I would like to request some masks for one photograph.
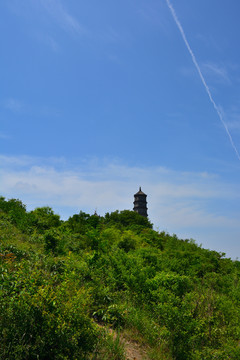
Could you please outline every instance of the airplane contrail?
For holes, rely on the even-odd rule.
[[[221,122],[229,138],[231,144],[239,160],[240,160],[240,156],[238,151],[233,141],[232,137],[226,124],[224,120],[221,112],[219,108],[213,99],[212,95],[203,75],[201,71],[200,67],[192,50],[189,44],[184,31],[181,24],[171,3],[170,0],[166,0],[167,5],[180,32],[187,49],[191,56],[193,62],[197,70],[203,85],[213,106],[216,111]]]

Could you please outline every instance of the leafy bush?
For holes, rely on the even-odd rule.
[[[150,223],[148,219],[140,215],[136,212],[127,210],[120,211],[120,213],[117,209],[117,211],[110,213],[106,213],[104,222],[105,224],[116,225],[121,226],[125,228],[129,228],[133,227],[133,229],[137,230],[139,225],[139,229],[148,228],[152,228],[152,224]]]
[[[44,247],[46,251],[47,252],[51,251],[54,255],[60,255],[65,253],[65,248],[64,250],[65,245],[65,241],[64,237],[59,230],[58,230],[54,228],[45,232],[44,237]]]
[[[79,358],[83,359],[87,358],[87,354],[93,350],[96,344],[98,332],[87,312],[88,295],[84,289],[76,288],[74,284],[65,279],[59,285],[56,276],[48,280],[44,273],[36,268],[31,269],[26,263],[16,271],[14,275],[5,272],[5,285],[0,302],[1,307],[0,326],[2,330],[1,339],[0,359],[33,359],[37,358],[44,359],[66,359]],[[11,302],[7,301],[9,296],[11,296]],[[11,282],[8,287],[8,282]]]
[[[61,225],[60,216],[56,214],[54,214],[53,210],[49,207],[40,207],[42,208],[37,208],[29,213],[29,222],[31,222],[32,226],[40,232],[42,233],[46,230],[53,228],[59,227]]]
[[[4,360],[11,359],[23,360],[28,359],[87,359],[91,360],[124,359],[124,350],[121,341],[122,333],[143,344],[149,350],[152,359],[190,359],[240,359],[240,262],[225,258],[224,254],[200,248],[193,240],[181,240],[175,235],[154,231],[151,222],[133,211],[117,211],[102,217],[81,212],[64,221],[48,207],[41,208],[28,212],[20,200],[7,200],[1,196],[0,201],[0,348],[0,358]],[[121,329],[121,336],[111,336],[109,328]]]
[[[27,212],[26,211],[26,207],[20,200],[16,199],[11,199],[7,201],[4,197],[0,197],[0,208],[4,213],[8,214],[10,221],[20,229],[23,231],[27,231],[29,227],[28,216]]]

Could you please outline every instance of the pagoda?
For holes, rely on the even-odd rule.
[[[134,211],[145,217],[148,217],[147,210],[147,202],[146,200],[147,196],[146,194],[142,192],[141,187],[139,187],[139,191],[134,195],[134,203],[133,201],[134,206],[133,211]]]

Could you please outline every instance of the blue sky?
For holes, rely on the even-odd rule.
[[[68,0],[5,0],[0,2],[0,170],[1,194],[7,198],[19,198],[27,205],[27,209],[48,205],[64,219],[82,210],[91,213],[96,211],[103,216],[107,211],[132,209],[133,195],[140,185],[148,196],[149,218],[159,230],[175,233],[181,238],[192,238],[204,247],[223,252],[234,259],[240,256],[240,162],[240,84],[239,18],[240,6],[239,0],[184,0],[180,1],[152,0],[90,1]],[[187,45],[170,9],[171,4],[186,36]],[[196,60],[202,79],[193,61],[192,54]],[[206,85],[215,104],[215,108],[206,90]]]

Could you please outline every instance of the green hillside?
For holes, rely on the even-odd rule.
[[[139,355],[138,359],[205,359],[240,359],[240,262],[225,258],[224,254],[200,248],[193,240],[181,240],[163,232],[154,231],[150,222],[145,218],[132,211],[113,212],[102,217],[81,212],[64,221],[48,207],[38,208],[28,213],[21,201],[12,199],[8,201],[1,196],[0,201],[0,360],[37,359],[99,359],[132,359],[127,347],[138,349]]]

